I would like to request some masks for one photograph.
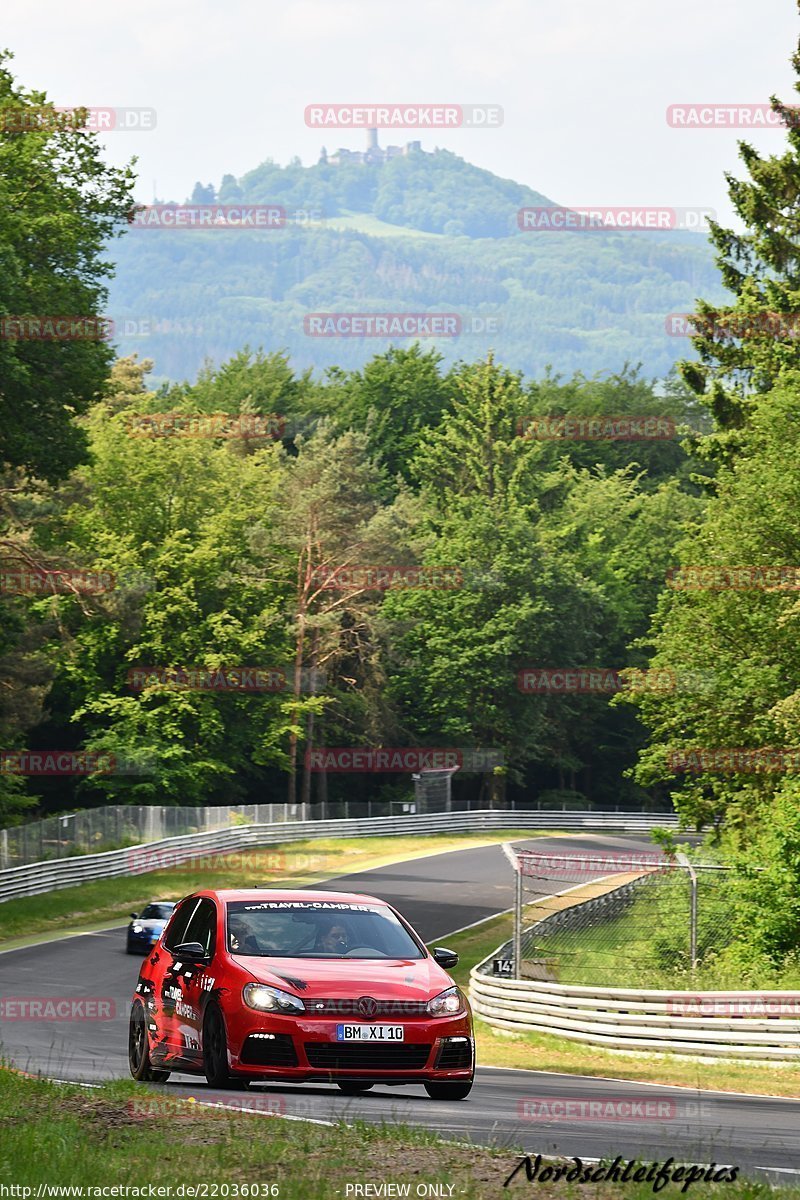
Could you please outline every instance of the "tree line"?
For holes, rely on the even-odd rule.
[[[5,824],[27,812],[100,802],[204,803],[390,793],[408,782],[380,776],[313,775],[303,767],[308,748],[324,746],[463,746],[500,748],[503,762],[458,784],[483,796],[676,807],[688,826],[708,829],[734,866],[732,920],[743,980],[756,962],[785,960],[800,939],[800,798],[796,761],[800,687],[797,643],[799,346],[796,329],[800,283],[800,133],[786,105],[772,100],[787,125],[785,150],[764,158],[742,143],[746,179],[730,179],[730,195],[744,232],[712,224],[711,239],[729,304],[698,303],[694,359],[661,383],[626,365],[614,375],[526,378],[491,355],[446,366],[436,353],[413,346],[377,355],[362,368],[297,372],[282,352],[242,349],[221,366],[206,366],[193,384],[148,387],[148,362],[113,358],[104,342],[1,338],[2,571],[82,571],[117,580],[108,591],[64,590],[33,596],[4,591],[0,608],[0,731],[5,748],[70,747],[117,755],[131,770],[58,781],[0,773],[0,817]],[[101,312],[108,269],[104,248],[130,212],[132,175],[103,165],[91,135],[45,126],[0,134],[0,235],[6,267],[0,285],[5,313]],[[154,678],[134,689],[130,673],[137,668],[217,670],[235,665],[287,668],[283,691],[208,693]],[[675,436],[638,441],[526,436],[533,420],[610,415],[670,419]],[[519,689],[520,670],[646,671],[684,683],[669,687],[624,686],[615,695]],[[461,571],[456,587],[374,586],[351,575],[357,565]],[[240,424],[241,436],[196,437],[189,418],[222,413]],[[0,109],[47,104],[42,94],[21,92],[4,66],[0,79]],[[164,413],[173,414],[170,435],[147,433]],[[349,569],[346,586],[320,586]],[[257,417],[273,419],[269,437],[259,432]]]

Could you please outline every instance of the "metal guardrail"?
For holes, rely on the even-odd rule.
[[[618,1050],[674,1052],[695,1057],[725,1057],[790,1062],[796,1065],[800,1057],[800,992],[673,992],[638,989],[592,988],[526,980],[512,980],[480,974],[477,966],[470,974],[470,997],[474,1013],[493,1026],[509,1030],[542,1032]],[[737,1008],[743,1013],[762,1010],[765,1016],[736,1015]]]
[[[111,849],[246,824],[309,819],[309,805],[281,803],[203,806],[157,805],[109,805],[55,815],[31,822],[0,829],[0,870],[81,854],[100,853]],[[351,816],[349,812],[329,814]]]
[[[382,817],[278,822],[267,824],[254,824],[160,840],[129,848],[26,865],[0,871],[0,902],[68,887],[92,880],[142,874],[149,871],[186,862],[198,856],[238,851],[302,840],[332,837],[359,837],[446,832],[478,832],[507,829],[601,830],[627,832],[646,832],[655,827],[675,827],[678,819],[674,814],[498,810],[426,814],[413,814]]]
[[[474,967],[470,974],[470,999],[474,1014],[500,1029],[542,1032],[619,1051],[664,1052],[705,1059],[728,1058],[797,1064],[800,1059],[800,991],[708,991],[700,992],[562,984],[550,980],[515,978],[490,974],[490,962],[507,954],[513,943],[506,942]],[[538,929],[562,926],[584,910],[594,912],[631,890],[640,881],[632,881],[599,897],[580,901],[531,925],[527,931],[535,940]]]

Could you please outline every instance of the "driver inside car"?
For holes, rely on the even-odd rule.
[[[327,921],[320,925],[313,950],[333,955],[344,955],[348,948],[347,932],[344,926],[336,919]]]
[[[249,922],[239,916],[234,916],[229,923],[230,950],[237,953],[260,955],[262,950]]]

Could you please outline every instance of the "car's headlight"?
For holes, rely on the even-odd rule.
[[[131,931],[136,934],[141,933],[144,931],[142,926],[138,924],[133,924]]]
[[[262,984],[250,983],[243,988],[243,998],[246,1005],[259,1011],[278,1012],[304,1012],[305,1008],[302,1000],[278,988]]]
[[[450,987],[427,1002],[427,1014],[434,1016],[454,1015],[466,1010],[465,1002],[463,995],[458,987]]]

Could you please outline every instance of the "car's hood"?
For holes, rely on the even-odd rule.
[[[324,997],[335,999],[370,996],[376,999],[393,999],[400,997],[427,1001],[453,983],[441,967],[430,959],[411,960],[266,958],[249,956],[237,956],[238,963],[251,973],[256,981],[276,986],[307,999]]]
[[[167,921],[159,919],[152,919],[144,920],[136,919],[131,922],[131,926],[138,925],[149,933],[162,933]]]

